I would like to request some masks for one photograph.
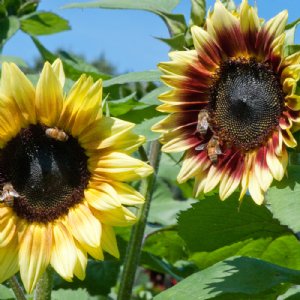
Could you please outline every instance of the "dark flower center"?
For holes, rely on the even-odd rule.
[[[13,209],[19,217],[23,218],[31,222],[41,222],[45,223],[56,219],[68,213],[69,208],[82,201],[87,184],[90,176],[87,166],[87,157],[77,141],[77,140],[70,136],[67,141],[60,141],[45,134],[46,127],[38,125],[31,125],[30,127],[21,130],[19,134],[9,142],[0,152],[0,182],[2,189],[6,183],[10,183],[15,191],[19,194],[19,197],[14,197],[13,205]]]
[[[222,64],[215,74],[211,90],[211,111],[214,129],[222,142],[235,146],[243,151],[247,151],[259,147],[266,142],[278,124],[283,107],[284,96],[278,75],[272,69],[267,63],[262,63],[258,62],[254,59],[240,59],[230,59]]]

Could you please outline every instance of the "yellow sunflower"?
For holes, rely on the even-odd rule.
[[[144,197],[123,181],[137,180],[152,173],[152,168],[143,162],[128,155],[134,151],[144,142],[144,137],[132,133],[133,124],[115,118],[103,116],[101,107],[102,91],[102,84],[101,80],[94,83],[92,79],[83,74],[66,96],[63,91],[65,78],[61,60],[56,60],[53,64],[45,63],[36,88],[14,64],[3,63],[0,91],[0,185],[1,189],[0,216],[0,283],[19,271],[26,290],[30,293],[49,264],[66,280],[71,281],[74,275],[80,279],[84,278],[88,254],[99,260],[103,260],[103,250],[118,258],[119,256],[115,235],[112,226],[126,226],[135,222],[135,216],[127,207],[142,203]]]
[[[238,12],[231,13],[218,0],[207,18],[205,29],[195,26],[191,29],[195,50],[171,52],[170,56],[172,61],[158,64],[163,73],[161,80],[173,89],[159,96],[163,104],[158,109],[163,112],[171,113],[166,118],[154,126],[152,130],[163,133],[160,141],[164,144],[162,150],[166,152],[185,151],[182,168],[177,179],[181,183],[195,176],[194,195],[210,192],[219,185],[219,196],[223,201],[239,187],[241,188],[240,199],[248,191],[257,205],[264,201],[264,194],[274,179],[281,180],[285,173],[288,159],[287,148],[297,146],[293,133],[300,125],[300,97],[296,88],[300,75],[300,52],[284,58],[285,27],[288,15],[286,10],[265,23],[260,20],[255,9],[244,0]]]

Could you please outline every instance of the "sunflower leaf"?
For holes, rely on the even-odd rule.
[[[144,10],[156,13],[158,6],[160,11],[165,12],[171,12],[178,4],[180,0],[141,0],[137,1],[127,0],[100,0],[98,1],[87,2],[81,3],[72,3],[64,6],[64,8],[94,8],[117,9],[127,9],[140,10]]]
[[[191,10],[191,25],[203,26],[204,22],[205,22],[206,8],[206,0],[191,0],[192,7]]]
[[[287,227],[283,226],[275,219],[274,220],[271,213],[266,207],[256,205],[250,197],[246,197],[240,206],[238,200],[238,196],[235,194],[223,202],[213,196],[204,198],[204,200],[192,205],[190,209],[181,213],[178,219],[178,228],[179,234],[185,241],[190,251],[194,252],[205,251],[212,251],[231,244],[249,239],[255,240],[261,238],[274,238],[291,233]]]
[[[15,299],[14,295],[11,289],[3,285],[0,285],[0,299],[5,300],[11,299]]]
[[[47,35],[63,31],[71,29],[70,28],[68,21],[64,19],[56,14],[49,12],[44,12],[38,11],[25,16],[20,19],[21,25],[21,30],[31,35]]]
[[[103,84],[104,87],[108,87],[117,84],[121,84],[128,83],[144,81],[143,82],[155,81],[159,81],[161,73],[157,70],[149,70],[151,71],[137,72],[133,72],[121,75],[113,78],[109,80],[104,81]]]
[[[170,38],[161,38],[157,37],[155,38],[165,43],[170,46],[172,50],[183,50],[184,48],[185,41],[185,37],[184,33],[180,33],[176,35],[175,35]]]
[[[218,263],[206,269],[196,273],[183,280],[178,284],[154,297],[154,300],[166,300],[170,299],[175,300],[214,299],[218,296],[228,296],[225,298],[216,298],[219,299],[248,299],[250,295],[252,299],[275,299],[276,290],[273,289],[279,288],[278,292],[280,293],[282,283],[289,283],[300,284],[300,271],[285,268],[258,259],[246,257],[234,257]],[[273,298],[266,298],[269,294],[273,294]]]
[[[300,211],[300,179],[299,175],[300,171],[300,165],[293,165],[288,168],[288,177],[284,178],[282,181],[277,183],[269,189],[267,193],[266,198],[274,217],[279,220],[281,224],[287,225],[295,233],[300,233],[300,217],[299,219]]]
[[[7,41],[19,30],[20,26],[20,24],[19,19],[13,16],[11,16],[1,19],[0,20],[0,50]]]
[[[93,66],[86,63],[81,59],[77,57],[66,52],[60,52],[60,59],[62,60],[66,76],[75,81],[84,73],[90,76],[95,80],[102,79],[107,79],[112,76],[105,74],[101,73]],[[45,61],[49,61],[51,64],[58,56],[54,54],[47,49],[40,43],[38,39],[32,36],[31,38]]]

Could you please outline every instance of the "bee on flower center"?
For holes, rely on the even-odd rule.
[[[62,130],[61,130],[56,127],[52,128],[47,128],[45,131],[46,136],[50,138],[52,138],[58,141],[64,142],[68,140],[69,136]]]
[[[219,137],[215,135],[213,135],[207,144],[202,144],[196,147],[195,150],[202,150],[206,149],[207,153],[208,156],[212,163],[215,164],[218,162],[218,155],[221,155],[222,153],[220,146],[219,139]]]
[[[198,115],[198,121],[197,125],[196,132],[199,132],[202,137],[206,135],[207,131],[210,126],[209,122],[210,120],[209,114],[208,110],[204,109],[201,109]]]
[[[17,198],[21,196],[16,192],[11,183],[7,183],[5,184],[4,184],[1,195],[0,196],[0,201],[4,203],[6,206],[11,207],[15,204],[14,203],[15,198]]]

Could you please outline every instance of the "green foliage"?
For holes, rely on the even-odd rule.
[[[194,252],[201,251],[212,251],[231,244],[249,239],[255,240],[261,238],[275,238],[290,233],[287,227],[281,225],[277,220],[273,219],[271,212],[265,206],[257,206],[250,197],[246,197],[240,206],[237,195],[235,194],[223,202],[216,197],[206,197],[204,200],[192,205],[192,208],[180,214],[178,220],[178,228],[179,234],[185,241],[190,251]]]
[[[191,0],[192,5],[191,14],[191,25],[203,26],[205,21],[206,7],[206,1],[204,0]]]
[[[0,299],[3,300],[7,300],[14,299],[14,295],[11,289],[3,285],[0,285]]]
[[[10,17],[7,17],[0,19],[0,50],[6,42],[17,32],[20,27],[19,19],[13,16],[8,16]]]
[[[299,174],[300,170],[300,166],[293,165],[289,167],[288,172],[288,176],[274,186],[269,189],[267,193],[267,201],[273,214],[273,216],[279,220],[281,224],[287,225],[295,233],[300,232],[300,217],[299,219],[300,211],[300,179]]]
[[[213,297],[225,295],[228,296],[227,299],[244,299],[245,296],[255,296],[250,299],[267,299],[269,298],[264,298],[266,294],[274,292],[274,288],[278,287],[283,283],[289,283],[300,284],[300,271],[297,271],[285,268],[257,259],[245,257],[234,257],[218,263],[183,280],[178,284],[155,297],[154,300],[166,300],[170,299],[175,300],[190,299],[188,300],[205,299],[216,299]],[[270,299],[275,299],[274,297]]]
[[[68,21],[53,13],[47,12],[36,12],[29,15],[27,15],[21,18],[21,29],[30,35],[47,35],[57,33],[65,30],[69,30],[70,28]]]
[[[118,277],[120,265],[117,260],[109,260],[101,261],[89,260],[87,268],[86,277],[83,281],[76,279],[72,282],[67,282],[58,276],[55,277],[54,282],[54,289],[73,289],[84,288],[88,291],[90,295],[108,295],[112,287],[115,286]],[[63,297],[59,299],[67,299]]]

